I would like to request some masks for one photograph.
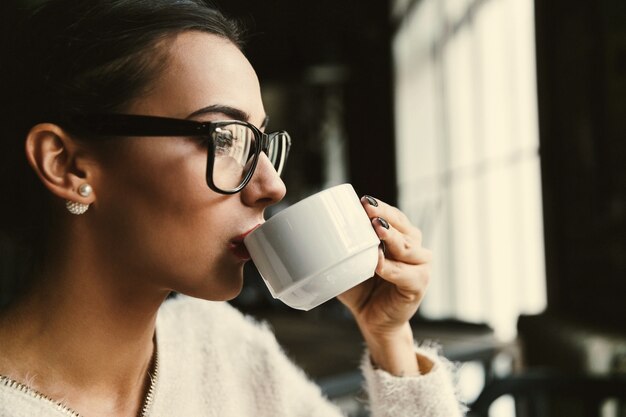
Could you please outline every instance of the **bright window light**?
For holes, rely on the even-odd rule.
[[[431,286],[421,311],[427,318],[451,317],[490,324],[502,339],[513,339],[516,334],[516,323],[518,315],[538,313],[546,306],[536,89],[533,6],[533,0],[421,0],[405,15],[394,39],[395,95],[399,205],[425,234],[424,244],[436,251]]]

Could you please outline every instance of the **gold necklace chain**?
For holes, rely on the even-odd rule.
[[[48,402],[52,404],[56,410],[60,411],[69,416],[74,417],[80,417],[80,414],[72,410],[60,401],[56,401],[49,397],[30,387],[26,385],[16,381],[3,375],[0,375],[0,384],[19,391],[37,399],[42,400]]]
[[[39,400],[45,401],[49,403],[57,410],[71,417],[82,417],[79,413],[73,410],[61,402],[53,399],[46,395],[24,384],[14,380],[4,375],[0,375],[0,384],[19,391]],[[150,384],[147,392],[143,400],[142,406],[139,412],[139,417],[147,417],[154,398],[157,380],[158,378],[158,353],[155,345],[154,359],[152,369],[148,374],[150,380]]]
[[[158,378],[159,366],[159,362],[157,346],[155,342],[154,347],[154,358],[152,366],[152,372],[149,372],[148,374],[150,381],[149,387],[147,392],[144,398],[142,406],[140,410],[140,417],[147,417],[151,406],[153,402]]]

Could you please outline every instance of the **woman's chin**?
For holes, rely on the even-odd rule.
[[[197,298],[213,301],[228,301],[234,299],[241,293],[243,286],[243,271],[241,271],[237,274],[225,274],[220,277],[215,277],[198,285],[190,286],[177,291],[186,295]]]

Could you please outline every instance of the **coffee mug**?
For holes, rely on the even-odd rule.
[[[296,309],[309,310],[342,293],[373,276],[377,265],[379,240],[365,211],[352,185],[343,184],[322,191],[300,201],[278,213],[245,237],[244,244],[273,297]]]

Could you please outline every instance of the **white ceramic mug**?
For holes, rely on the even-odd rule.
[[[244,238],[244,243],[273,297],[296,309],[309,310],[342,293],[373,276],[377,265],[379,240],[365,211],[351,184],[342,184],[317,193],[281,211]]]

